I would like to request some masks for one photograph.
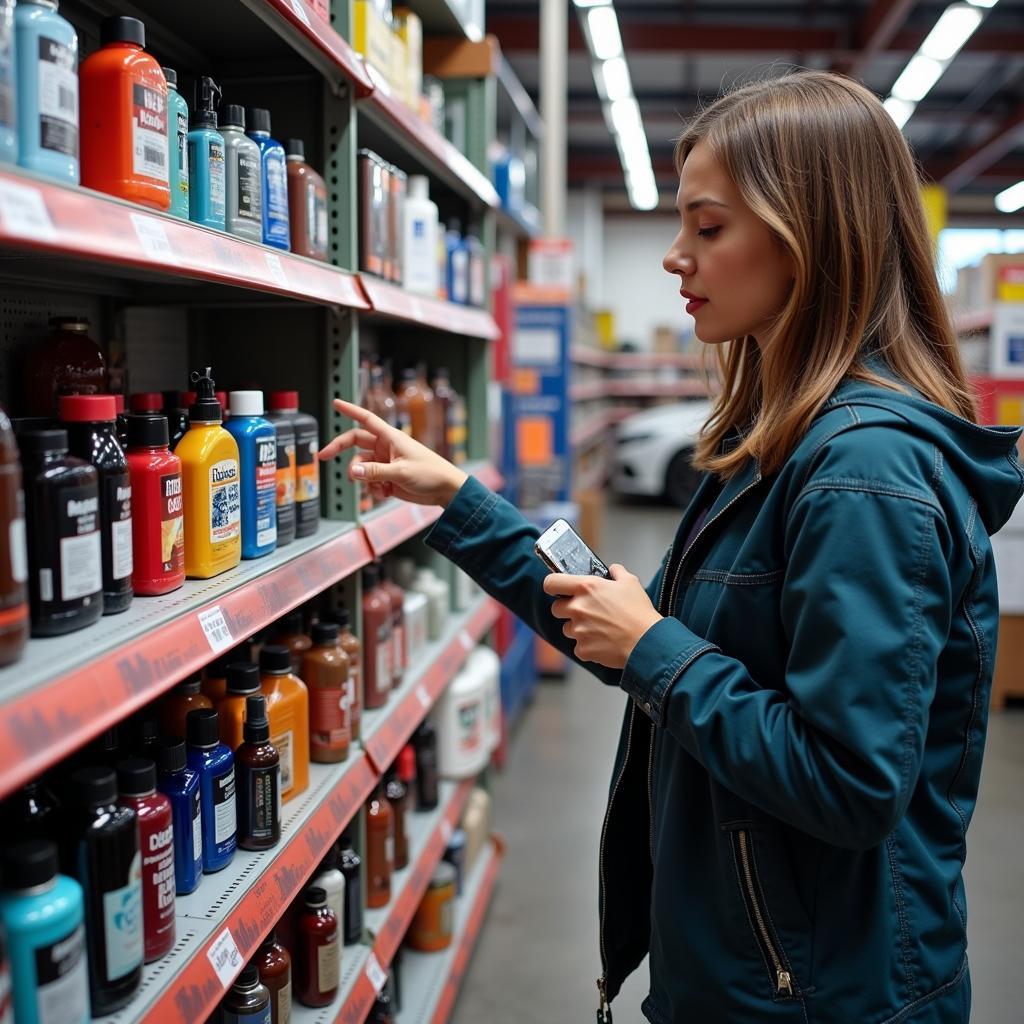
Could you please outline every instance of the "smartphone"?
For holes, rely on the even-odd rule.
[[[605,578],[610,578],[609,569],[592,551],[567,522],[560,518],[544,531],[535,543],[535,552],[553,572],[574,575],[593,575]]]

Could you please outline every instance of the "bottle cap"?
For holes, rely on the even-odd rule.
[[[73,396],[61,396],[59,400],[60,417],[63,422],[114,422],[116,418],[116,404],[113,395],[75,395]]]
[[[129,398],[129,407],[132,413],[161,412],[163,408],[163,395],[159,392],[143,392],[131,394]]]
[[[336,645],[339,637],[340,629],[338,623],[324,622],[317,622],[312,628],[311,635],[314,645]]]
[[[262,391],[250,390],[230,391],[229,400],[230,407],[234,416],[262,416],[264,412],[264,397]]]
[[[407,744],[401,751],[398,758],[398,775],[402,782],[409,783],[415,780],[416,776],[416,769],[415,752],[412,746]]]
[[[246,126],[245,109],[242,105],[236,104],[225,104],[221,106],[221,114],[219,123],[221,127],[233,127],[238,128],[244,131]]]
[[[242,662],[236,661],[228,666],[226,675],[227,685],[227,691],[232,694],[241,695],[258,692],[260,687],[259,667],[251,662]]]
[[[368,565],[363,570],[363,581],[364,591],[375,588],[380,582],[380,574],[377,565]]]
[[[351,614],[347,606],[343,602],[339,604],[332,614],[332,618],[336,621],[341,629],[347,629],[351,624]]]
[[[90,323],[88,319],[80,316],[74,316],[72,317],[56,317],[49,319],[50,326],[61,330],[82,333],[89,331]]]
[[[158,768],[161,772],[172,773],[185,769],[187,762],[186,746],[184,740],[173,737],[162,737],[158,742],[156,751]]]
[[[261,948],[265,948],[277,944],[278,938],[276,928],[272,928],[268,935],[266,936],[261,944]]]
[[[426,719],[420,725],[414,734],[414,742],[416,747],[425,746],[436,743],[436,730],[430,719]]]
[[[190,746],[205,749],[211,749],[219,743],[219,716],[217,710],[204,708],[190,711],[186,718],[187,740]]]
[[[311,886],[306,889],[304,893],[304,903],[309,907],[326,906],[326,892],[322,887],[316,886]]]
[[[22,457],[35,456],[50,453],[66,454],[68,447],[68,439],[66,430],[52,429],[46,430],[30,430],[17,433],[16,438]]]
[[[184,696],[193,696],[199,693],[201,686],[200,681],[196,676],[181,682],[175,686],[174,691]]]
[[[304,144],[303,140],[299,139],[288,139],[286,145],[287,158],[295,160],[305,160]]]
[[[168,86],[177,89],[178,77],[176,70],[168,67],[163,67],[162,69]]]
[[[19,434],[30,431],[42,431],[54,429],[54,421],[52,417],[17,417],[11,418],[10,423],[16,434]]]
[[[234,982],[234,988],[247,989],[256,987],[259,983],[259,978],[258,967],[255,963],[250,962],[242,970]]]
[[[271,118],[269,110],[262,108],[249,108],[247,113],[249,128],[250,132],[260,132],[271,133]]]
[[[144,796],[156,791],[156,764],[149,758],[132,758],[120,762],[117,766],[117,776],[119,792],[123,796]]]
[[[113,396],[115,403],[115,411],[118,416],[122,415],[125,411],[125,396],[122,394],[114,394]]]
[[[228,667],[235,662],[246,660],[247,654],[243,644],[226,652],[207,664],[203,671],[204,678],[209,679],[226,679]]]
[[[140,756],[150,757],[148,751],[154,747],[159,737],[160,730],[158,720],[152,715],[146,715],[135,720],[134,737],[134,747],[141,752]]]
[[[296,609],[282,617],[277,623],[274,630],[275,634],[282,634],[303,633],[303,618],[301,610]]]
[[[169,432],[167,418],[161,414],[146,413],[146,414],[133,413],[127,416],[127,442],[129,448],[140,447],[165,448],[169,446]]]
[[[253,743],[263,743],[268,741],[270,737],[270,730],[266,710],[266,699],[262,694],[258,693],[247,696],[246,701],[245,720],[243,726],[243,737],[246,742]]]
[[[100,26],[100,37],[101,45],[105,46],[112,43],[121,42],[134,43],[145,49],[145,28],[143,22],[133,17],[121,16],[110,16],[103,19]]]
[[[217,118],[216,107],[221,94],[221,90],[214,80],[207,76],[202,76],[195,83],[195,100],[192,113],[192,127],[217,129]]]
[[[261,648],[259,667],[262,672],[273,675],[286,674],[291,672],[292,665],[290,652],[287,647],[280,645],[266,645]]]
[[[50,840],[32,839],[17,842],[6,848],[2,855],[2,874],[6,888],[17,890],[31,889],[51,881],[58,874],[58,853],[56,843]]]
[[[87,767],[74,772],[71,777],[70,786],[73,802],[79,805],[91,807],[116,803],[117,796],[117,778],[114,770],[102,767]]]
[[[332,844],[328,849],[321,861],[317,870],[317,874],[327,871],[336,869],[338,865],[338,850],[336,845]]]
[[[411,175],[408,180],[408,191],[411,199],[420,200],[429,200],[429,180],[427,176],[423,175]]]
[[[281,390],[271,392],[270,396],[269,407],[271,411],[288,411],[297,412],[299,408],[299,395],[298,391],[292,390]]]
[[[191,422],[221,422],[223,418],[223,410],[215,395],[215,382],[211,375],[211,367],[206,367],[203,372],[193,371],[190,377],[192,382],[196,387],[196,400],[189,408],[189,417]]]

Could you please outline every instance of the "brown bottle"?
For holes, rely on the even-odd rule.
[[[96,342],[89,337],[89,321],[80,317],[63,317],[50,319],[51,332],[42,342],[31,346],[24,367],[24,384],[23,401],[26,415],[54,417],[57,413],[59,397],[64,395],[97,394],[106,392],[106,370],[104,357]]]
[[[451,461],[452,455],[448,427],[452,402],[456,394],[450,383],[448,369],[440,367],[435,370],[433,385],[439,429],[438,446],[437,450],[446,460]]]
[[[364,657],[364,695],[363,704],[366,709],[382,708],[387,702],[393,679],[392,661],[393,655],[392,626],[393,621],[390,595],[380,585],[380,572],[375,566],[369,566],[363,572],[363,628],[365,640]]]
[[[303,656],[300,674],[309,691],[310,725],[310,761],[322,763],[337,763],[347,759],[351,740],[351,712],[349,704],[349,690],[350,670],[349,657],[339,644],[339,626],[334,623],[316,623],[312,630],[312,646]]]
[[[325,889],[313,886],[304,892],[304,907],[296,924],[295,959],[293,974],[293,986],[295,998],[304,1005],[312,1007],[327,1006],[332,1002],[340,982],[341,942],[337,917],[328,906]]]
[[[227,668],[232,662],[249,659],[246,648],[236,648],[228,651],[204,667],[201,674],[201,692],[209,698],[215,709],[226,694],[227,680]]]
[[[409,865],[409,850],[406,826],[406,812],[408,808],[408,787],[401,780],[396,766],[392,766],[385,778],[385,794],[392,812],[392,827],[394,858],[394,870],[401,870]]]
[[[303,140],[287,139],[287,171],[291,252],[311,258],[326,261],[328,253],[328,220],[326,183],[305,161]]]
[[[187,734],[186,722],[188,713],[193,710],[213,707],[212,701],[204,694],[200,692],[201,686],[199,679],[191,679],[179,683],[161,702],[159,715],[161,728],[164,734],[170,737],[184,739]]]
[[[392,426],[397,426],[397,410],[395,397],[385,385],[385,376],[383,368],[378,365],[369,366],[369,384],[366,396],[366,407]]]
[[[405,627],[404,605],[405,593],[389,576],[388,571],[380,564],[381,586],[390,597],[392,613],[392,685],[395,689],[401,684],[404,672],[408,665],[408,657]]]
[[[271,931],[261,945],[255,958],[258,966],[260,982],[269,990],[271,1001],[271,1024],[288,1024],[291,1016],[292,996],[291,967],[291,958],[289,952],[278,942],[277,929]]]
[[[394,862],[393,814],[389,803],[385,796],[383,781],[377,787],[367,804],[366,815],[366,857],[367,903],[368,908],[374,909],[386,906],[391,900],[391,880]]]
[[[351,618],[348,608],[341,603],[333,616],[340,627],[339,644],[349,657],[350,675],[348,696],[349,700],[351,740],[356,743],[361,738],[362,672],[363,653],[362,644],[350,628]]]
[[[292,672],[304,679],[301,672],[301,666],[304,654],[312,647],[312,640],[303,627],[303,619],[302,612],[297,609],[282,617],[270,628],[265,643],[286,646],[291,654],[292,664]]]
[[[405,411],[409,419],[412,437],[434,451],[438,450],[435,426],[435,408],[433,391],[420,379],[417,371],[413,367],[402,371],[401,385],[397,390],[397,400],[399,409]]]
[[[241,849],[262,850],[272,848],[281,838],[281,760],[278,750],[270,743],[270,724],[267,718],[266,699],[261,693],[246,696],[246,708],[243,732],[244,740],[235,752],[237,844]]]
[[[7,417],[0,408],[0,666],[12,663],[20,657],[28,638],[30,625],[27,586],[28,566],[21,470],[14,433]]]

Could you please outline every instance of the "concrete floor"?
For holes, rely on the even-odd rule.
[[[566,1024],[594,1019],[600,965],[597,932],[597,854],[613,755],[625,697],[620,691],[603,686],[582,669],[575,669],[567,682],[542,682],[514,737],[507,770],[494,780],[495,820],[509,842],[509,851],[486,923],[452,1018],[452,1024]],[[972,1019],[977,1024],[1018,1024],[1023,1019],[1019,992],[1024,936],[1024,708],[992,716],[980,800],[969,835],[967,883],[974,1004]],[[609,508],[601,556],[624,564],[644,579],[653,573],[674,533],[678,514],[656,505],[634,504]],[[644,1024],[639,1007],[647,992],[646,964],[628,982],[613,1006],[616,1024]]]

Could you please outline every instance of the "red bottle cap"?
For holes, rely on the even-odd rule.
[[[114,394],[116,413],[119,415],[125,412],[125,399],[123,395],[119,394]]]
[[[62,422],[85,422],[114,421],[116,417],[116,403],[113,395],[79,395],[75,396],[61,396],[60,401],[60,418]]]
[[[193,391],[185,391],[180,393],[180,404],[182,408],[189,409],[197,400],[197,392]]]
[[[297,391],[291,390],[287,391],[274,391],[270,393],[269,404],[269,410],[274,411],[298,411],[299,405],[299,395]]]
[[[161,412],[163,405],[163,399],[161,393],[157,392],[145,392],[141,393],[135,393],[130,396],[129,405],[132,412],[144,413],[147,412]]]
[[[406,745],[399,754],[398,761],[398,774],[402,782],[407,783],[412,782],[416,777],[416,765],[414,748],[410,745]]]
[[[215,391],[215,397],[220,404],[224,412],[228,412],[229,408],[228,397],[228,393],[225,391]]]

